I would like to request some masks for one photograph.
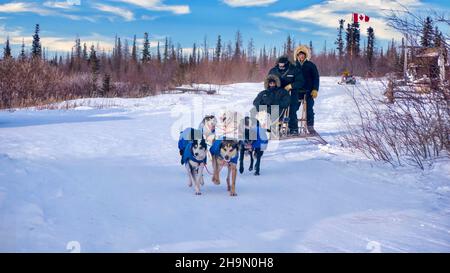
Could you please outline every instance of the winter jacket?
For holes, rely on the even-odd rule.
[[[220,158],[220,150],[223,139],[216,139],[213,143],[210,149],[210,152],[212,156],[219,156]],[[238,151],[235,156],[232,158],[230,160],[231,163],[237,164],[239,155]]]
[[[265,90],[261,91],[254,100],[253,103],[257,111],[260,111],[260,105],[267,105],[267,111],[270,115],[271,111],[271,107],[270,106],[274,105],[278,105],[280,113],[283,109],[288,107],[290,102],[290,97],[287,91],[280,87],[280,81],[277,76],[270,74],[272,75],[268,75],[265,81]],[[268,84],[269,80],[276,80],[276,87],[269,88]]]
[[[319,86],[320,78],[319,73],[315,64],[310,61],[311,55],[309,48],[306,46],[300,45],[302,46],[297,47],[294,54],[295,65],[297,69],[296,72],[303,75],[304,82],[304,86],[299,90],[305,90],[308,94],[313,90],[319,90]],[[306,59],[302,64],[297,58],[298,52],[304,52],[306,55]]]
[[[197,129],[191,128],[187,128],[180,132],[180,134],[178,142],[178,147],[180,151],[184,151],[187,145],[194,140],[201,140],[203,137],[202,131]]]
[[[248,135],[249,140],[252,140],[251,144],[253,149],[258,149],[262,151],[266,150],[268,143],[268,138],[269,132],[265,129],[258,126],[250,129],[249,136]]]
[[[295,78],[295,66],[294,66],[289,63],[287,69],[283,70],[278,69],[278,65],[274,66],[269,72],[268,75],[276,75],[280,80],[281,86],[279,87],[283,88],[289,84],[291,84],[294,82]]]
[[[193,161],[197,163],[207,163],[207,157],[206,157],[202,160],[197,160],[192,153],[192,146],[193,142],[190,142],[185,146],[184,151],[182,157],[182,164],[185,164],[189,160]]]
[[[320,80],[319,73],[315,64],[310,61],[307,60],[306,59],[302,65],[298,60],[295,65],[299,68],[300,72],[303,76],[305,81],[304,86],[299,90],[304,90],[309,93],[313,90],[319,90],[319,86]]]

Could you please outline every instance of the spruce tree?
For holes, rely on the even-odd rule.
[[[169,44],[167,36],[165,39],[165,43],[164,48],[163,57],[164,63],[166,63],[168,59],[169,55],[168,57],[169,52],[168,54],[168,50]]]
[[[40,32],[40,28],[39,24],[36,24],[35,28],[35,32],[33,36],[32,51],[32,57],[35,58],[39,58],[39,60],[42,56],[42,50],[39,33]]]
[[[369,70],[372,71],[373,66],[374,52],[374,46],[375,38],[374,31],[372,27],[369,27],[367,30],[367,44],[366,53],[367,61],[369,66]]]
[[[196,56],[197,52],[197,47],[195,42],[193,45],[192,59],[190,60],[191,66],[192,64],[194,65],[196,64],[197,58]]]
[[[5,59],[11,58],[12,54],[11,56],[11,49],[9,39],[9,38],[8,36],[5,44],[4,53],[3,59],[4,58]]]
[[[219,62],[221,57],[222,51],[222,46],[221,35],[218,35],[215,51],[215,55],[214,60],[217,62]]]
[[[289,34],[286,41],[286,46],[284,54],[290,57],[293,53],[293,44],[292,39],[290,35],[291,34]]]
[[[421,35],[420,45],[426,48],[430,48],[433,47],[433,23],[431,18],[427,16],[423,24],[422,37]]]
[[[134,62],[137,62],[138,57],[137,56],[137,48],[136,39],[136,35],[134,35],[133,40],[132,52],[132,56],[131,57]]]
[[[83,60],[88,60],[88,57],[87,46],[85,42],[83,45]]]
[[[360,54],[360,33],[359,24],[358,22],[354,22],[353,24],[352,22],[352,35],[353,35],[352,40],[353,48],[352,48],[354,56],[359,56]]]
[[[103,79],[102,88],[101,90],[102,96],[107,96],[110,92],[111,88],[110,81],[110,75],[108,74],[104,74]]]
[[[237,30],[235,40],[235,45],[233,57],[233,60],[237,61],[241,59],[242,55],[242,36],[239,30],[238,32]]]
[[[344,41],[342,36],[344,31],[344,24],[345,20],[341,19],[339,21],[338,36],[335,42],[337,51],[338,51],[339,60],[343,60],[342,59],[344,55]]]
[[[346,41],[346,51],[347,57],[353,55],[353,39],[354,35],[353,34],[353,30],[350,24],[347,24],[345,39]]]
[[[160,43],[158,40],[157,47],[157,60],[158,64],[161,64],[162,60],[160,48]]]
[[[92,45],[90,51],[89,62],[91,69],[92,81],[91,96],[94,95],[96,95],[97,88],[97,84],[98,76],[100,68],[100,65],[94,45]]]
[[[21,61],[25,61],[26,59],[25,46],[24,39],[22,39],[21,51],[20,55],[20,59]]]
[[[144,34],[144,41],[142,55],[142,62],[145,63],[149,61],[150,61],[150,44],[148,34],[146,31]]]
[[[443,44],[443,36],[442,32],[439,31],[438,27],[435,27],[434,33],[434,37],[433,41],[434,47],[441,47]]]

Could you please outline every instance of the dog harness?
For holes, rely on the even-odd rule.
[[[252,129],[252,130],[257,137],[256,136],[256,140],[252,141],[252,148],[255,149],[259,149],[262,151],[266,150],[268,143],[267,130],[258,126],[258,127]]]
[[[213,144],[210,149],[211,155],[221,157],[219,158],[223,159],[220,153],[220,149],[223,139],[218,139],[214,141]],[[235,156],[228,161],[231,163],[237,164],[239,155],[237,152]]]
[[[268,134],[267,130],[258,126],[250,129],[248,137],[247,135],[246,135],[244,140],[240,140],[241,144],[250,143],[251,143],[252,147],[253,150],[258,149],[262,151],[266,150],[268,143]]]
[[[198,163],[206,163],[206,156],[204,160],[197,160],[192,153],[191,149],[193,141],[194,140],[202,140],[203,136],[201,130],[199,130],[192,128],[187,128],[181,132],[180,133],[179,141],[178,142],[178,147],[180,151],[183,151],[182,162],[182,164],[186,164],[187,160],[191,160]]]
[[[188,143],[192,142],[194,140],[202,140],[203,138],[203,136],[201,130],[199,130],[192,128],[186,128],[186,129],[180,132],[180,138],[179,136],[178,146],[179,150],[184,150]]]
[[[192,149],[191,151],[192,145],[194,143],[190,142],[186,145],[184,151],[182,159],[182,164],[185,164],[189,160],[193,161],[197,163],[202,163],[206,164],[207,160],[207,156],[202,160],[197,160],[192,153]]]

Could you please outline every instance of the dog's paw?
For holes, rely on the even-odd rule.
[[[241,175],[244,171],[244,168],[242,167],[243,168],[239,168],[239,172]]]
[[[257,171],[253,174],[256,176],[259,176],[260,175],[259,171]]]
[[[220,184],[220,180],[213,178],[212,181],[215,185],[219,185]]]
[[[253,167],[249,167],[249,171],[252,171],[253,169]]]

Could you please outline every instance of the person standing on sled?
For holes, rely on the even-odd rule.
[[[292,65],[287,56],[282,56],[277,59],[277,63],[274,67],[270,69],[268,75],[276,75],[280,80],[281,88],[284,88],[290,84],[292,85],[296,80],[299,81],[303,81],[303,79],[301,75],[300,78],[295,79],[296,71],[296,66]],[[298,83],[295,84],[300,86],[302,82]]]
[[[298,125],[297,112],[300,106],[299,101],[299,90],[303,89],[304,81],[303,75],[295,65],[291,64],[287,56],[282,56],[278,58],[276,66],[272,68],[269,72],[269,74],[277,75],[280,79],[281,83],[281,87],[288,91],[290,96],[289,111],[289,124],[290,133],[298,133]]]
[[[316,133],[314,126],[314,101],[317,97],[319,88],[320,78],[318,70],[315,64],[310,61],[311,56],[310,49],[304,45],[300,45],[295,49],[294,56],[296,71],[299,74],[301,74],[304,80],[304,85],[299,89],[298,94],[301,100],[306,93],[307,113],[307,129],[310,134],[315,135]],[[298,129],[297,114],[291,108],[290,115],[290,122],[289,126],[291,134],[298,134]],[[291,120],[294,119],[296,122],[291,125]],[[296,74],[296,78],[301,76]],[[293,85],[293,88],[298,87]]]

